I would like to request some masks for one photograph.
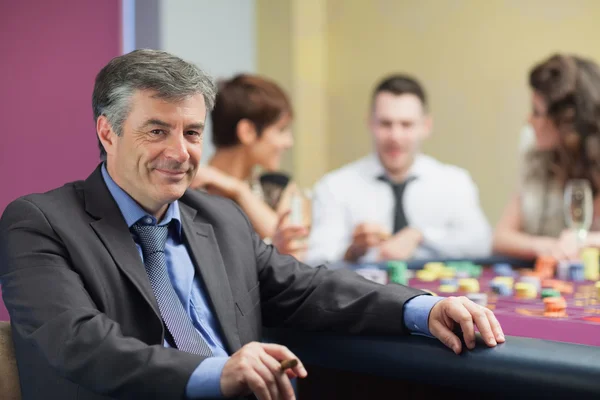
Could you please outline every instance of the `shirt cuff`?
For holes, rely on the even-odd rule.
[[[443,299],[443,297],[427,295],[419,295],[406,302],[404,306],[404,322],[406,327],[413,333],[433,337],[428,327],[428,321],[430,312],[434,305]]]
[[[220,398],[223,397],[220,386],[220,382],[222,371],[226,362],[229,360],[229,357],[210,357],[201,362],[191,375],[186,388],[186,399]]]

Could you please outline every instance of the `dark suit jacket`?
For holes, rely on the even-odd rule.
[[[175,399],[182,399],[190,374],[203,361],[202,357],[163,347],[165,333],[158,307],[143,265],[125,222],[97,167],[86,181],[73,182],[47,193],[30,195],[11,202],[0,219],[1,245],[0,273],[4,300],[10,314],[24,399]],[[229,352],[233,353],[246,343],[261,340],[261,326],[282,326],[308,330],[326,330],[359,334],[400,334],[404,332],[402,311],[405,301],[424,292],[396,285],[383,286],[368,281],[351,272],[307,267],[289,256],[281,255],[258,238],[244,213],[231,201],[195,191],[189,191],[179,200],[184,236],[197,271],[203,278]]]

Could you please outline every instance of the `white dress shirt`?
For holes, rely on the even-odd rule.
[[[440,162],[431,157],[420,154],[416,158],[407,176],[416,178],[407,184],[403,197],[403,209],[409,225],[422,233],[423,241],[412,258],[459,258],[484,257],[490,255],[492,234],[489,224],[480,207],[477,187],[466,170]],[[313,217],[306,262],[312,265],[340,261],[351,243],[353,230],[358,224],[367,222],[380,224],[391,232],[393,228],[395,201],[391,186],[377,178],[386,173],[376,154],[372,154],[325,175],[315,186],[313,196]],[[362,261],[372,261],[376,256],[374,251],[369,251]]]

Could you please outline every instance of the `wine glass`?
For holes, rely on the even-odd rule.
[[[303,225],[310,229],[311,221],[311,207],[312,193],[307,189],[302,189],[298,188],[292,192],[290,203],[290,210],[291,210],[289,218],[290,223],[296,225]]]
[[[574,230],[576,233],[578,244],[581,247],[585,241],[593,219],[593,203],[592,190],[589,181],[582,179],[574,179],[568,181],[565,187],[564,196],[564,207],[566,223],[568,228]]]

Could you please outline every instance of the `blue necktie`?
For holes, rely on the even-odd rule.
[[[148,276],[163,320],[176,345],[179,350],[208,357],[213,355],[208,345],[193,325],[175,291],[168,275],[165,251],[165,246],[168,235],[168,226],[153,226],[136,223],[130,228],[137,235],[141,244],[145,267]]]

